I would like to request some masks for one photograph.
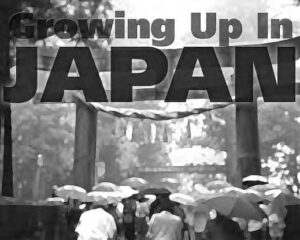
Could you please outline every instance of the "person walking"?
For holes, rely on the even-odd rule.
[[[86,211],[87,212],[82,213],[78,224],[75,231],[78,235],[78,239],[76,240],[116,240],[117,230],[116,226],[115,221],[112,215],[105,211],[102,206],[96,206],[94,209]]]
[[[183,224],[181,218],[173,214],[173,208],[170,206],[165,206],[160,213],[156,213],[152,215],[151,219],[150,219],[148,232],[146,236],[146,240],[181,240],[182,238],[182,232]]]

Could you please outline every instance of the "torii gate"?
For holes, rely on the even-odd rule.
[[[104,111],[100,108],[91,103],[86,103],[82,100],[71,95],[65,94],[65,102],[76,102],[76,117],[75,140],[74,163],[73,172],[74,180],[74,184],[84,187],[85,189],[90,190],[94,183],[95,173],[96,143],[97,115],[97,110]],[[238,103],[236,106],[236,127],[237,161],[228,166],[230,175],[235,176],[239,181],[243,177],[253,174],[260,174],[260,168],[259,139],[258,132],[257,103],[255,98],[254,103]],[[168,58],[169,64],[169,71],[163,83],[158,85],[152,89],[145,89],[141,88],[133,91],[133,101],[154,100],[163,100],[166,93],[166,85],[170,84],[172,70],[175,68],[177,60],[181,53],[182,49],[168,49],[163,51]],[[254,47],[267,47],[269,52],[272,63],[276,64],[276,51],[278,47],[287,46],[296,48],[296,59],[300,58],[300,37],[291,39],[278,42],[264,44],[248,45]],[[229,47],[215,47],[214,49],[219,61],[221,67],[230,67],[234,68],[234,52],[235,47],[231,46]],[[42,47],[38,51],[39,62],[38,60],[39,69],[50,70],[52,66],[56,53],[57,49]],[[110,52],[102,52],[96,49],[92,49],[93,56],[97,66],[102,71],[110,71],[109,61],[110,57]],[[192,94],[189,98],[204,98],[207,96],[202,92]],[[132,114],[128,117],[139,117],[141,116]],[[298,82],[297,94],[299,94],[299,84]],[[235,185],[241,184],[236,180]],[[110,93],[108,89],[107,93],[108,97]]]
[[[255,99],[253,103],[238,103],[236,106],[236,135],[237,151],[236,162],[231,163],[231,166],[227,166],[229,174],[237,178],[234,184],[239,185],[242,183],[237,180],[252,174],[260,174],[261,165],[260,161],[259,144],[257,103]],[[81,101],[77,101],[76,120],[74,175],[74,183],[84,187],[89,188],[94,183],[96,143],[96,134],[97,110],[100,109],[91,104],[87,104]],[[264,46],[268,48],[272,63],[276,63],[276,53],[277,47],[284,46],[292,46],[296,48],[296,60],[300,57],[300,37],[284,41],[257,45],[251,45],[257,47]],[[234,47],[216,47],[215,51],[222,67],[234,67]],[[154,90],[151,95],[151,90],[147,89],[143,89],[137,90],[134,94],[136,102],[140,100],[140,96],[156,96],[155,100],[159,100],[164,94],[164,90],[165,84]],[[169,69],[174,68],[176,60],[180,54],[182,49],[163,50],[169,58]],[[101,61],[101,59],[107,59],[106,53],[97,55],[96,61]],[[170,71],[163,83],[169,83],[170,77]],[[297,95],[300,95],[300,83],[297,83]],[[88,156],[88,158],[82,159],[79,156]],[[89,180],[81,176],[90,176]],[[197,94],[193,97],[200,97]]]

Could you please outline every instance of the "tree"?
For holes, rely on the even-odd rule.
[[[37,161],[38,155],[42,155],[44,160],[43,171],[45,180],[46,189],[41,189],[44,198],[50,195],[52,185],[72,184],[71,173],[73,162],[75,122],[75,110],[73,104],[51,104],[35,105],[31,103],[25,103],[23,104],[13,104],[12,109],[12,135],[14,151],[13,152],[13,159],[15,171],[15,181],[16,195],[25,199],[32,199],[32,189],[34,176],[37,168]]]

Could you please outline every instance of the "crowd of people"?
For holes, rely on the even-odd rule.
[[[295,225],[300,217],[299,213],[300,199],[282,188],[269,184],[258,185],[248,190],[244,190],[233,187],[227,185],[216,190],[204,193],[197,200],[194,193],[172,193],[168,190],[163,188],[155,188],[139,190],[126,186],[117,186],[113,189],[108,191],[95,191],[88,193],[81,191],[75,186],[69,186],[68,190],[61,188],[56,188],[50,201],[59,201],[61,196],[61,203],[66,200],[70,208],[67,215],[69,229],[73,234],[73,239],[84,240],[212,240],[263,240],[300,239],[300,232]],[[278,193],[271,197],[262,193],[262,189]],[[249,207],[253,207],[252,213]],[[102,183],[103,186],[108,183]]]

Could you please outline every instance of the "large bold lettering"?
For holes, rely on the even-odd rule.
[[[92,56],[90,51],[88,47],[61,47],[59,49],[50,74],[49,78],[42,97],[41,102],[61,102],[64,94],[64,90],[82,90],[87,102],[107,102],[107,97],[100,78],[99,74]],[[78,71],[79,77],[72,77],[68,76],[71,65],[74,60]]]
[[[20,103],[28,101],[33,98],[36,92],[37,88],[37,47],[16,47],[16,84],[12,87],[4,87],[4,101],[12,103]]]
[[[214,50],[212,47],[187,47],[189,48],[184,48],[171,83],[166,99],[167,102],[185,102],[187,98],[189,90],[206,90],[211,102],[231,102],[232,100],[228,89],[221,69]],[[194,77],[193,74],[195,66],[198,60],[199,61],[204,77]]]
[[[278,47],[278,83],[276,80],[267,47],[237,47],[236,50],[235,62],[236,68],[235,73],[236,101],[241,102],[253,102],[253,64],[255,67],[258,80],[265,103],[266,102],[295,102],[295,49],[292,47]]]
[[[150,86],[155,85],[161,82],[165,77],[168,70],[168,64],[166,56],[160,50],[150,47],[116,47],[112,48],[111,55],[111,99],[112,102],[132,102],[132,86]],[[141,73],[132,73],[132,59],[142,59],[147,63],[147,67],[145,71]]]

